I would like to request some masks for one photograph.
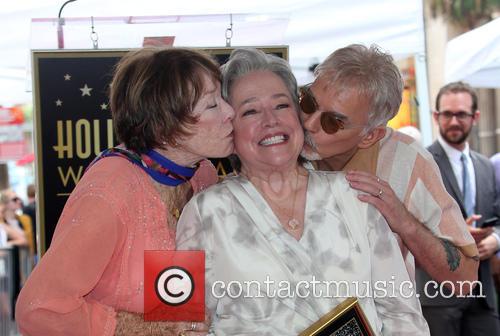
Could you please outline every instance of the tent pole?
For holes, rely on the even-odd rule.
[[[427,74],[426,57],[425,53],[419,53],[414,56],[415,70],[419,117],[419,126],[422,136],[422,144],[426,147],[432,143],[432,127],[431,112],[429,100],[429,95]]]

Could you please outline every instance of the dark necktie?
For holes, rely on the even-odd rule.
[[[474,213],[474,208],[472,191],[471,186],[471,181],[467,167],[467,160],[465,154],[462,153],[460,158],[462,166],[462,171],[463,193],[464,204],[466,212],[468,218]]]

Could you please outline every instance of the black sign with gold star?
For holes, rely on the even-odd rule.
[[[36,117],[35,115],[36,132],[38,197],[40,245],[43,254],[51,240],[57,222],[69,195],[82,176],[89,163],[103,150],[116,144],[113,133],[113,127],[108,100],[108,88],[114,66],[127,51],[63,51],[53,52],[33,51],[33,67]]]
[[[113,132],[113,126],[108,99],[108,88],[112,77],[113,67],[128,50],[63,51],[33,51],[33,65],[35,108],[37,186],[38,198],[37,209],[39,218],[38,225],[40,255],[44,253],[50,244],[57,222],[69,195],[82,176],[89,163],[102,151],[117,144]],[[233,48],[205,48],[206,53],[213,55],[222,65],[227,59]],[[232,171],[228,160],[212,160],[220,176],[224,176]],[[288,47],[262,47],[264,51],[288,59]]]

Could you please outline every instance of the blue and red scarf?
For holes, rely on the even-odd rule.
[[[177,186],[190,180],[190,179],[195,173],[197,167],[193,168],[178,165],[159,153],[151,149],[144,153],[139,154],[123,147],[114,147],[103,151],[95,158],[87,168],[87,170],[98,161],[107,157],[121,157],[126,159],[138,166],[142,169],[156,181],[162,184],[172,186]]]

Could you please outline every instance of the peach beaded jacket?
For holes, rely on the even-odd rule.
[[[117,157],[110,157],[97,162],[87,171],[69,198],[58,222],[51,245],[30,276],[19,297],[16,309],[16,318],[22,335],[113,335],[116,325],[116,312],[120,310],[143,313],[143,250],[175,250],[175,231],[176,219],[171,213],[172,204],[179,193],[178,188],[184,187],[184,197],[188,198],[189,184],[178,187],[163,186],[155,182],[142,170],[127,160]],[[203,161],[190,183],[195,192],[217,182],[216,169],[207,161]],[[183,199],[178,205],[182,207],[187,200]]]

